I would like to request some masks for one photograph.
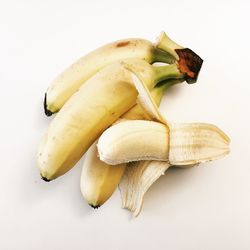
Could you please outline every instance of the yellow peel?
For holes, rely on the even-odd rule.
[[[151,186],[170,166],[167,162],[155,161],[142,161],[138,162],[134,162],[129,164],[126,169],[119,185],[122,201],[122,208],[128,209],[132,212],[134,216],[138,216],[141,211],[144,196],[147,191]]]

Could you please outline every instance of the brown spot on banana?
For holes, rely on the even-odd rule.
[[[130,44],[130,41],[121,41],[123,42],[119,42],[116,46],[117,48],[122,47],[124,47]]]

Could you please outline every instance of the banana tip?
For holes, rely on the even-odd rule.
[[[47,116],[50,116],[54,113],[52,112],[51,111],[47,109],[47,93],[45,93],[44,102],[44,111]]]
[[[97,205],[89,204],[92,208],[97,209],[101,206],[99,205]]]
[[[46,182],[49,182],[52,181],[43,176],[40,176],[42,177],[40,178]]]

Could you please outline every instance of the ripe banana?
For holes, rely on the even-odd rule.
[[[97,208],[106,202],[113,193],[118,185],[125,169],[126,164],[122,164],[114,166],[109,165],[99,159],[97,154],[96,143],[94,143],[89,149],[86,154],[85,159],[82,170],[80,182],[81,192],[84,198],[92,207]],[[165,91],[171,86],[182,81],[177,79],[175,79],[166,81],[159,86],[152,89],[151,91],[151,95],[155,102],[159,105]],[[138,104],[137,104],[127,112],[120,118],[125,119],[150,119],[150,117],[146,114],[144,109]]]
[[[100,71],[86,82],[68,101],[50,124],[45,140],[38,153],[38,163],[41,175],[44,180],[48,181],[54,179],[70,170],[102,132],[113,123],[124,113],[135,105],[138,94],[133,84],[130,71],[124,66],[130,65],[143,80],[146,86],[151,89],[155,86],[157,82],[170,78],[177,78],[182,79],[187,78],[185,74],[181,73],[177,64],[158,67],[154,67],[143,60],[135,59],[131,59],[124,62],[117,62],[106,67]]]
[[[83,83],[101,69],[111,63],[121,60],[132,58],[136,58],[145,60],[150,63],[158,61],[162,62],[171,63],[175,63],[175,49],[184,49],[165,36],[160,36],[164,38],[164,42],[159,38],[158,44],[164,44],[164,48],[166,48],[167,52],[157,48],[149,41],[141,39],[127,39],[114,42],[101,47],[81,58],[68,68],[54,80],[47,90],[45,95],[44,106],[45,112],[48,116],[60,110],[65,103],[70,97],[73,94],[78,90]]]
[[[105,201],[109,199],[109,198],[115,190],[118,185],[123,174],[124,170],[126,166],[125,164],[116,165],[115,167],[108,165],[102,161],[101,162],[97,156],[97,152],[96,143],[94,143],[89,149],[86,154],[82,170],[81,177],[80,186],[82,195],[88,203],[90,205],[94,208],[97,208],[102,205]]]
[[[136,120],[132,121],[126,121],[116,124],[105,131],[100,137],[97,145],[99,154],[101,160],[111,165],[143,160],[155,160],[168,162],[172,165],[185,165],[196,164],[217,159],[222,157],[229,153],[229,138],[217,127],[211,124],[201,123],[178,124],[172,123],[167,126],[164,124],[157,122],[149,121]]]

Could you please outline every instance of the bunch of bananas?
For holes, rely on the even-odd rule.
[[[194,83],[197,79],[203,60],[191,50],[178,45],[162,31],[155,45],[144,39],[125,39],[104,46],[81,58],[57,77],[47,90],[44,101],[45,114],[49,116],[57,112],[40,144],[38,155],[38,163],[42,180],[50,181],[64,174],[72,168],[86,152],[86,156],[83,166],[80,184],[83,197],[94,208],[101,206],[112,194],[119,184],[122,198],[123,207],[132,211],[134,215],[138,215],[141,209],[144,195],[150,186],[171,166],[185,167],[212,160],[228,154],[229,150],[229,139],[220,129],[213,125],[202,123],[181,124],[169,123],[161,114],[158,107],[165,92],[172,85],[183,82]],[[164,62],[164,66],[152,66],[153,62]]]

